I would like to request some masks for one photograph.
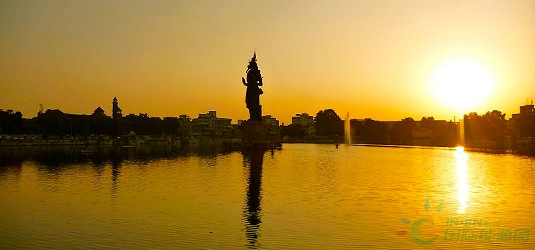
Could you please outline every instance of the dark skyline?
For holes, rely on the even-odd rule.
[[[33,117],[41,103],[47,108],[58,108],[69,113],[88,113],[98,106],[107,107],[110,97],[118,96],[126,113],[147,113],[158,117],[175,116],[181,113],[192,115],[217,109],[224,118],[247,119],[248,115],[242,97],[245,91],[239,80],[244,71],[244,65],[255,48],[258,53],[266,86],[263,90],[271,95],[262,96],[263,112],[281,118],[285,124],[294,113],[313,113],[325,108],[332,108],[341,114],[349,112],[356,117],[370,117],[380,120],[399,120],[406,117],[423,117],[432,114],[438,119],[450,119],[459,112],[451,98],[444,103],[434,90],[433,78],[441,72],[456,72],[457,80],[475,79],[474,84],[489,90],[476,92],[487,93],[477,99],[481,101],[464,110],[481,112],[497,109],[509,115],[515,112],[524,99],[535,97],[535,48],[533,44],[535,37],[535,3],[529,0],[507,1],[445,1],[412,0],[379,2],[371,1],[296,1],[280,3],[237,0],[231,3],[216,1],[167,1],[151,4],[141,0],[110,2],[79,2],[49,1],[32,4],[9,0],[0,2],[0,51],[2,55],[0,62],[0,108],[20,110],[25,116]],[[463,65],[478,69],[476,75],[465,74],[458,68]]]

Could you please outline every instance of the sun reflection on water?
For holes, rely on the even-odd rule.
[[[464,150],[464,147],[457,147],[454,155],[456,159],[456,165],[457,185],[459,205],[458,212],[460,214],[465,213],[467,207],[469,190],[468,180],[468,176],[467,161],[468,157]]]

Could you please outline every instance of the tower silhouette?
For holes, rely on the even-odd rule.
[[[112,115],[113,119],[116,119],[122,117],[122,111],[119,107],[118,105],[118,101],[116,97],[114,97],[112,104]]]

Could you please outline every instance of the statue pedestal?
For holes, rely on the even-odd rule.
[[[265,148],[266,144],[264,138],[264,131],[262,122],[254,121],[244,121],[241,126],[241,140],[243,148]]]

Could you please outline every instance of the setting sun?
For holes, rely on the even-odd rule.
[[[481,62],[474,60],[465,58],[461,58],[448,61],[439,66],[432,75],[431,83],[435,96],[446,105],[462,110],[481,103],[490,93],[494,85],[495,80],[489,70]]]

